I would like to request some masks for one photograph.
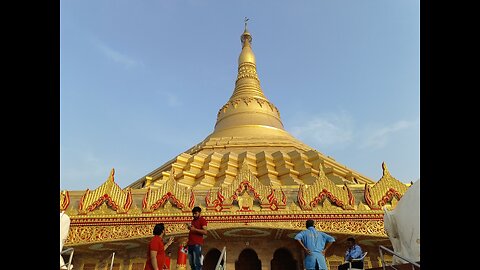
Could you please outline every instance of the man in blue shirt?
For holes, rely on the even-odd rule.
[[[335,242],[335,238],[323,232],[316,230],[314,226],[314,221],[310,219],[306,221],[306,230],[299,232],[294,238],[300,245],[304,250],[306,254],[304,261],[304,266],[306,270],[327,270],[327,267],[324,255],[327,249]]]
[[[338,266],[338,270],[346,270],[350,267],[348,262],[351,262],[353,268],[363,269],[364,262],[363,261],[352,261],[352,259],[357,259],[361,257],[363,253],[361,248],[357,243],[356,245],[355,240],[353,237],[349,237],[346,242],[347,246],[347,249],[345,255],[345,261],[346,263],[343,264]]]

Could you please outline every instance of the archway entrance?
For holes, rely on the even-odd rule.
[[[242,250],[238,258],[239,259],[235,261],[235,270],[261,270],[261,262],[258,258],[258,257],[257,253],[252,249],[249,248]]]
[[[202,270],[215,270],[215,267],[222,252],[215,248],[211,248],[207,253],[204,258]]]
[[[288,249],[284,248],[279,248],[274,252],[272,261],[271,262],[271,270],[297,270],[297,262],[293,257],[291,253]]]

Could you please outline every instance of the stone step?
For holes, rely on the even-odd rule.
[[[420,268],[415,266],[410,263],[407,263],[403,264],[398,264],[393,266],[396,268],[394,268],[391,266],[385,266],[385,269],[388,270],[395,270],[393,269],[402,270],[420,270]],[[376,267],[374,268],[370,268],[364,270],[383,270],[383,267]],[[416,262],[419,264],[420,264],[420,262]]]

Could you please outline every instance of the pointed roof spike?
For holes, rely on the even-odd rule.
[[[386,164],[387,163],[383,161],[382,164],[383,174],[384,176],[389,175],[390,175],[388,168]]]

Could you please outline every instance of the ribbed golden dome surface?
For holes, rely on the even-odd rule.
[[[199,189],[208,189],[212,187],[227,186],[234,180],[242,163],[246,161],[250,169],[261,182],[266,185],[283,186],[294,186],[302,184],[312,184],[318,177],[321,165],[327,177],[336,184],[341,185],[347,182],[354,183],[372,183],[375,182],[324,155],[295,138],[285,130],[281,120],[279,110],[266,97],[261,88],[256,68],[256,61],[251,45],[252,37],[246,28],[241,36],[242,50],[238,59],[238,73],[232,96],[220,109],[218,113],[214,131],[201,142],[179,155],[130,185],[131,188],[158,187],[167,181],[172,171],[178,184]]]

